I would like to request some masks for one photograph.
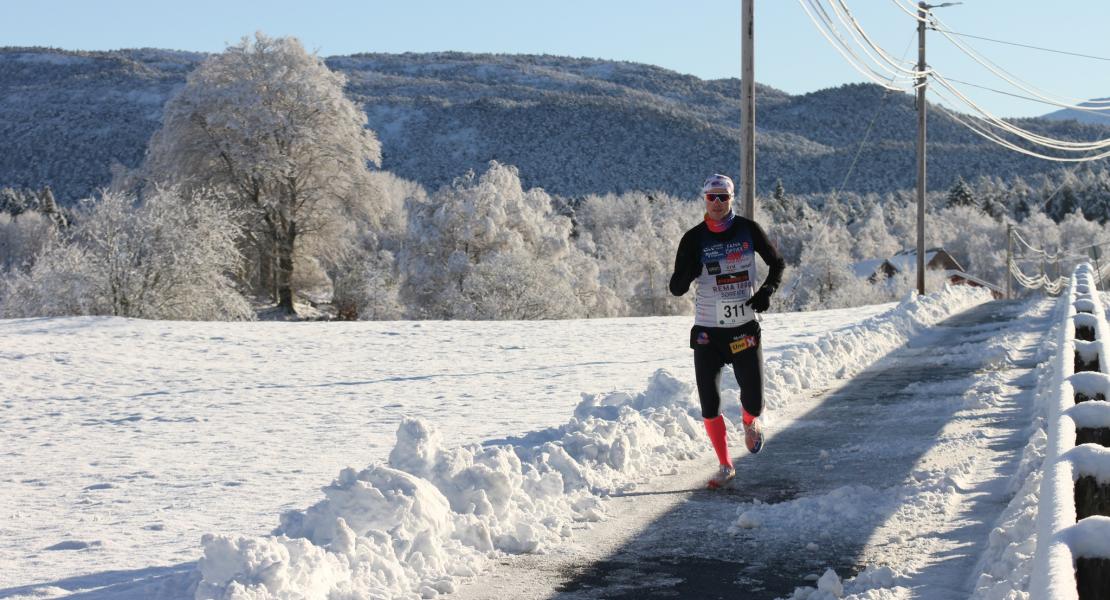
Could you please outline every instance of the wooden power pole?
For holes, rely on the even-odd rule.
[[[917,91],[918,128],[917,149],[917,254],[916,258],[917,278],[917,290],[919,295],[925,295],[925,211],[926,177],[926,54],[925,46],[926,42],[926,21],[928,5],[923,1],[919,3],[918,14],[919,19],[918,24],[918,75],[916,79]]]
[[[930,9],[959,5],[963,2],[951,2],[933,5],[920,1],[918,5],[918,74],[916,78],[918,121],[917,158],[917,253],[917,291],[921,296],[925,293],[925,200],[927,183],[926,178],[926,114],[927,110],[926,99],[927,72],[926,53],[926,24]]]
[[[754,0],[742,0],[742,84],[741,111],[742,115],[741,138],[741,170],[740,175],[743,194],[742,216],[755,220],[755,104],[754,79]]]

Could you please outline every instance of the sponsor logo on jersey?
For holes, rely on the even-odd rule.
[[[742,283],[749,281],[749,275],[747,271],[740,271],[742,272],[719,275],[716,278],[716,282],[718,286]]]
[[[706,264],[706,268],[709,275],[719,275],[721,272],[721,267],[719,262],[714,261]]]
[[[756,346],[757,344],[755,336],[743,336],[731,342],[730,347],[731,351],[735,354]]]

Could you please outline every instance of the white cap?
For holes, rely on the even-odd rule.
[[[732,179],[725,175],[719,174],[713,174],[704,181],[702,194],[715,193],[728,193],[730,196],[734,194],[734,185]]]

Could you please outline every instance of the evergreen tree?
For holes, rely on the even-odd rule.
[[[976,202],[972,191],[962,176],[958,176],[956,181],[950,189],[947,196],[945,207],[950,208],[958,206],[975,206]]]
[[[770,207],[770,211],[774,220],[779,223],[784,223],[796,220],[800,217],[801,213],[798,204],[791,195],[786,192],[781,179],[777,179],[773,193]]]
[[[996,199],[992,197],[986,197],[983,201],[980,207],[984,213],[991,217],[992,219],[999,220],[1006,214],[1006,208]]]
[[[56,227],[63,228],[68,225],[67,219],[58,206],[51,188],[48,184],[39,194],[39,198],[40,210]]]

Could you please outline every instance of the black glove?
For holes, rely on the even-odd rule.
[[[770,298],[774,290],[764,286],[757,290],[749,300],[744,303],[751,307],[756,313],[761,313],[769,309],[770,302]]]

